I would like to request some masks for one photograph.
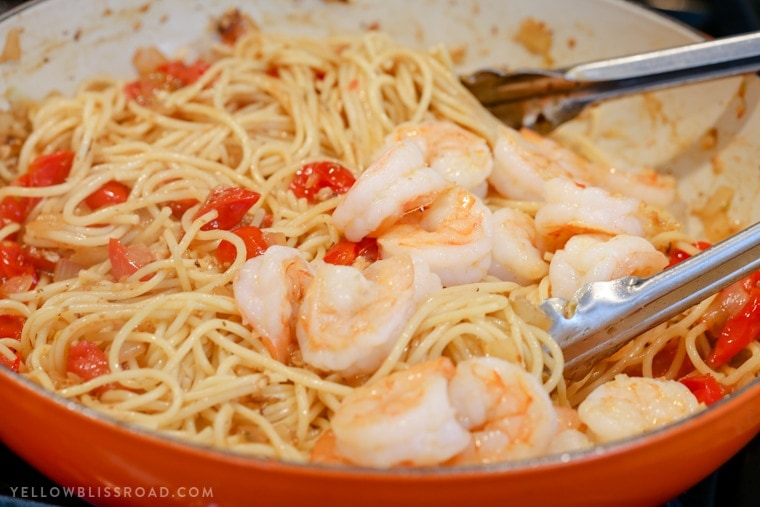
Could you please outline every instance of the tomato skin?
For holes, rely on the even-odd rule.
[[[20,340],[26,318],[20,315],[0,314],[0,338],[10,338]],[[0,366],[4,366],[15,372],[19,371],[21,356],[20,352],[16,352],[15,359],[11,360],[4,355],[0,353]]]
[[[74,153],[67,150],[63,150],[49,154],[36,157],[29,165],[27,173],[21,178],[25,178],[25,186],[34,187],[44,187],[63,183],[67,178],[73,165]]]
[[[325,254],[323,260],[328,263],[338,265],[351,265],[357,258],[358,247],[357,243],[346,241],[340,241],[332,246]]]
[[[212,190],[207,198],[196,213],[193,219],[197,219],[203,215],[213,210],[217,210],[217,217],[201,227],[201,230],[212,230],[216,229],[231,230],[239,224],[248,211],[260,198],[260,194],[251,190],[241,187],[217,187]]]
[[[5,314],[0,314],[0,338],[9,338],[20,339],[26,319],[25,317],[19,315]]]
[[[24,223],[28,215],[31,211],[35,204],[35,200],[26,197],[6,196],[0,202],[0,225],[6,225],[10,223]]]
[[[38,279],[36,271],[32,265],[27,260],[23,252],[21,244],[11,240],[4,240],[0,242],[0,281],[4,282],[15,277],[25,275],[31,275],[35,283]]]
[[[37,247],[25,244],[21,245],[22,254],[26,262],[32,266],[38,273],[40,272],[53,273],[58,262],[62,256],[59,251]]]
[[[83,340],[69,346],[66,366],[66,370],[79,376],[83,381],[87,381],[110,372],[110,367],[105,353],[94,343],[86,340]]]
[[[108,247],[109,259],[111,263],[112,274],[117,281],[125,277],[131,276],[141,268],[153,260],[152,256],[147,248],[136,247],[127,247],[121,243],[118,239],[110,238]]]
[[[199,59],[189,65],[181,61],[170,61],[158,66],[157,71],[164,73],[177,79],[181,82],[184,87],[195,82],[207,71],[210,66],[211,65]]]
[[[17,352],[13,360],[9,360],[4,354],[0,354],[0,367],[5,367],[16,373],[19,371],[21,360],[21,355]]]
[[[63,183],[69,175],[74,159],[74,153],[67,150],[62,150],[50,154],[40,155],[30,162],[27,172],[17,178],[11,184],[16,186],[29,187],[44,187]],[[0,223],[4,225],[10,223],[24,223],[31,211],[40,199],[27,197],[6,196],[0,202]]]
[[[124,91],[128,98],[134,100],[139,104],[145,106],[150,106],[153,102],[155,95],[161,91],[175,91],[183,86],[180,80],[167,74],[159,72],[154,72],[138,79],[125,85]]]
[[[652,375],[655,377],[660,377],[666,374],[674,361],[679,348],[677,344],[673,342],[669,342],[654,356],[652,363]],[[688,355],[686,354],[683,359],[681,366],[676,373],[677,377],[682,377],[694,371],[695,368]]]
[[[760,288],[754,286],[750,292],[750,296],[739,313],[729,318],[724,325],[716,344],[707,359],[707,363],[714,368],[720,367],[729,361],[748,345],[760,336]]]
[[[376,261],[379,257],[379,251],[376,238],[365,238],[357,243],[345,240],[339,242],[332,246],[325,254],[323,260],[328,263],[339,265],[351,265],[360,257],[370,262]]]
[[[669,263],[666,267],[671,267],[676,264],[692,256],[681,249],[672,249],[669,253]],[[691,244],[699,250],[703,251],[711,247],[711,244],[706,242],[698,241]]]
[[[241,238],[245,244],[246,252],[246,260],[263,254],[269,246],[261,230],[255,226],[245,226],[231,231]],[[229,264],[234,262],[237,252],[235,245],[223,239],[220,243],[215,253],[216,259],[222,264]]]
[[[172,210],[172,214],[176,219],[181,219],[185,212],[192,207],[196,205],[201,201],[196,200],[198,199],[191,198],[167,202],[164,204]]]
[[[110,180],[103,185],[97,190],[85,198],[85,202],[93,211],[104,207],[122,203],[127,201],[131,189],[126,185],[115,180]]]
[[[689,375],[678,380],[687,387],[694,394],[698,401],[708,406],[724,398],[727,392],[724,386],[718,382],[716,378],[709,374],[703,374],[699,375]]]
[[[196,81],[204,74],[210,65],[200,60],[193,63],[188,65],[181,61],[170,61],[160,65],[154,71],[126,84],[124,90],[126,96],[142,105],[151,105],[157,92],[162,91],[175,91]]]
[[[289,186],[290,190],[299,198],[306,198],[309,202],[313,203],[317,202],[319,192],[325,188],[329,188],[337,195],[346,193],[352,187],[355,182],[355,178],[349,169],[339,163],[327,161],[305,163],[295,174]]]

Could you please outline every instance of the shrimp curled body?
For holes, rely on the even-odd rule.
[[[319,263],[314,278],[300,305],[295,331],[304,362],[323,370],[339,372],[347,376],[372,373],[384,360],[402,329],[416,309],[420,301],[441,288],[440,279],[429,271],[426,265],[405,255],[393,258],[380,260],[361,270],[354,267]]]
[[[314,273],[312,267],[299,250],[289,247],[275,245],[270,247],[261,255],[246,261],[240,269],[233,282],[233,293],[238,306],[244,318],[261,337],[273,357],[282,362],[286,362],[292,343],[292,325],[302,297],[313,278]]]
[[[456,463],[485,463],[533,457],[545,454],[558,430],[558,416],[549,396],[543,388],[541,382],[519,366],[494,357],[478,357],[458,363],[456,373],[449,385],[449,394],[461,424],[471,432],[470,445],[454,459]]]
[[[699,410],[700,405],[696,398],[686,386],[676,381],[637,377],[630,377],[624,374],[619,374],[612,380],[597,387],[578,407],[578,417],[588,428],[588,432],[596,442],[607,442],[643,433],[683,418]]]
[[[549,265],[543,258],[543,249],[533,219],[527,214],[515,208],[506,207],[493,212],[494,233],[491,264],[488,273],[502,280],[515,282],[521,285],[526,285],[537,282],[548,273]]]
[[[482,198],[487,190],[487,179],[491,174],[493,167],[493,155],[486,140],[452,122],[439,120],[420,123],[406,123],[398,126],[386,139],[386,144],[394,144],[407,139],[414,141],[421,147],[427,165],[438,172],[449,181],[463,187]]]
[[[315,460],[347,461],[355,464],[380,467],[492,462],[544,454],[558,431],[558,416],[541,383],[518,366],[497,358],[483,357],[464,361],[455,366],[449,358],[441,357],[414,365],[356,389],[344,399],[331,419],[332,429],[311,458]]]
[[[493,240],[493,224],[491,211],[480,199],[462,187],[453,186],[441,193],[429,207],[409,214],[378,237],[378,244],[384,258],[405,254],[417,256],[426,262],[432,271],[440,277],[444,286],[450,286],[478,282],[486,274],[491,263],[491,252]]]
[[[569,299],[585,284],[597,281],[606,281],[629,276],[649,276],[659,272],[667,266],[668,258],[645,239],[637,236],[623,235],[608,237],[603,235],[581,234],[570,238],[563,249],[556,251],[549,266],[549,279],[553,296]]]
[[[359,177],[335,209],[332,216],[335,226],[351,241],[358,241],[367,236],[374,235],[388,225],[395,222],[408,212],[430,204],[441,190],[451,185],[440,173],[426,165],[424,155],[419,145],[410,139],[387,147],[379,156]]]
[[[400,465],[412,465],[421,466],[438,464],[454,456],[468,445],[470,435],[459,423],[448,395],[448,381],[454,376],[455,368],[449,359],[440,358],[435,360],[417,364],[404,371],[399,371],[381,379],[375,383],[357,388],[345,398],[331,420],[337,452],[356,464],[384,468]]]

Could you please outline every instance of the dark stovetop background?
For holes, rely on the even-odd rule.
[[[694,487],[667,503],[664,507],[760,507],[760,435],[719,469]],[[676,18],[710,35],[717,37],[753,31],[760,29],[760,0],[632,0]],[[13,498],[13,492],[24,486],[33,491],[51,491],[56,485],[17,456],[5,446],[0,443],[0,507],[13,507],[30,505],[29,501],[69,507],[83,507],[88,505],[76,499],[61,499],[54,504],[49,498],[28,498],[23,501]],[[25,2],[0,0],[0,13]],[[6,407],[1,417],[13,417],[12,407]],[[675,470],[663,473],[679,473]]]

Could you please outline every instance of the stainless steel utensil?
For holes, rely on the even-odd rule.
[[[725,287],[760,268],[760,222],[697,254],[648,278],[628,277],[611,281],[589,283],[581,288],[571,300],[551,298],[543,302],[541,307],[551,321],[550,334],[557,340],[565,355],[565,377],[576,380],[586,375],[597,361],[613,353],[633,338],[684,311]]]
[[[497,117],[512,127],[524,126],[545,133],[574,118],[588,105],[626,95],[747,73],[760,70],[760,32],[751,33],[650,52],[597,61],[551,70],[513,70],[483,69],[461,78],[462,83]]]

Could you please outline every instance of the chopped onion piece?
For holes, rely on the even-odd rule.
[[[65,258],[61,258],[56,264],[53,273],[53,281],[60,281],[76,278],[81,270],[86,268],[80,264]]]

